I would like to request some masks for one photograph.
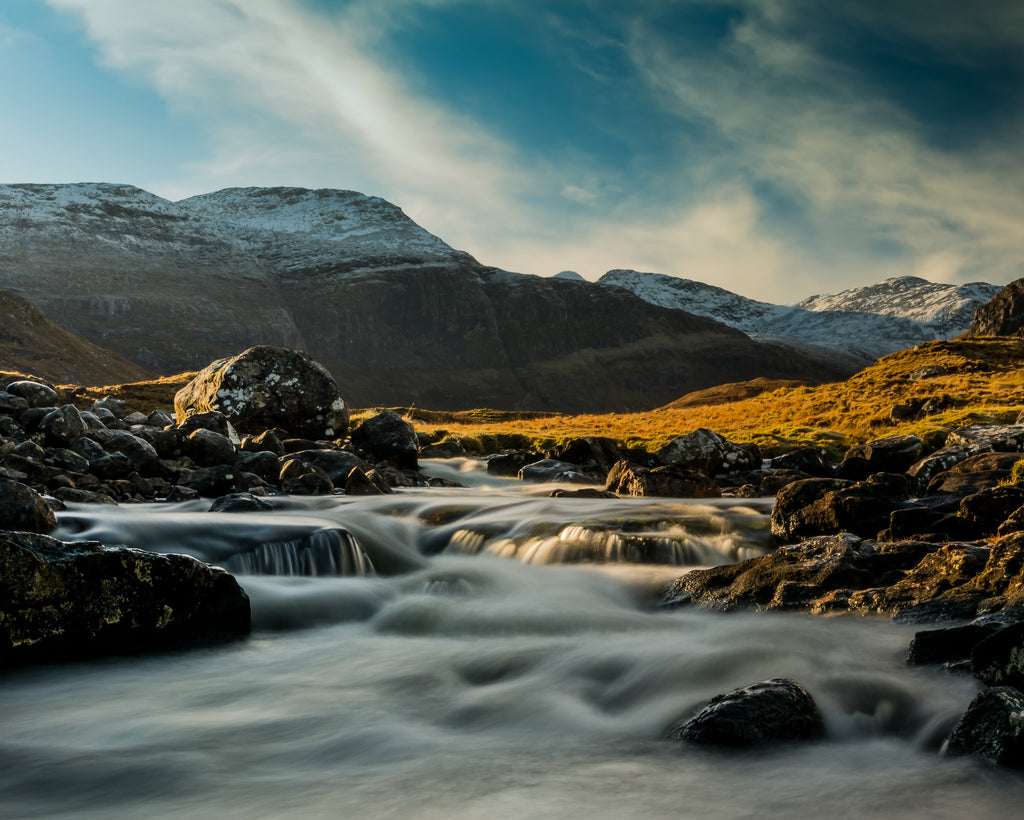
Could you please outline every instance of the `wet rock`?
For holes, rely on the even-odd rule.
[[[701,473],[673,467],[658,467],[651,470],[628,461],[621,461],[614,466],[608,475],[604,489],[621,495],[638,497],[645,496],[688,498],[716,498],[721,496],[721,490],[711,478]]]
[[[343,438],[348,431],[349,412],[335,381],[327,369],[303,352],[262,345],[250,348],[237,356],[212,362],[175,396],[175,411],[180,422],[190,412],[221,411],[243,433],[255,433],[278,426],[287,427],[293,434],[315,438]]]
[[[386,492],[378,486],[370,479],[365,471],[359,467],[353,467],[346,479],[344,486],[344,493],[347,495],[359,496],[372,495],[381,495]],[[390,492],[390,486],[387,491]]]
[[[807,477],[832,477],[834,472],[829,463],[823,450],[815,447],[806,447],[772,458],[769,463],[770,469],[778,471],[784,470],[791,471],[799,471],[807,474]]]
[[[852,483],[838,479],[809,479],[792,483],[779,490],[771,518],[772,535],[787,543],[806,537],[848,531],[863,537],[873,537],[888,526],[891,512],[903,505],[911,490],[907,477],[890,474],[874,474],[864,482]]]
[[[117,501],[107,494],[79,488],[59,488],[53,491],[53,495],[61,501],[67,503],[103,504],[117,506]]]
[[[289,494],[314,496],[323,495],[331,495],[334,491],[334,484],[324,470],[312,464],[297,460],[293,460],[285,463],[279,474],[278,485],[282,491]]]
[[[280,473],[281,465],[276,455],[269,451],[259,451],[255,452],[241,452],[235,463],[236,468],[244,472],[253,474],[268,482],[276,483]]]
[[[210,512],[241,512],[268,511],[274,509],[270,503],[249,493],[235,493],[216,499],[210,507]]]
[[[76,440],[88,434],[89,429],[74,405],[68,404],[48,413],[38,424],[38,431],[45,433],[48,439],[58,445],[65,446],[72,444]]]
[[[267,542],[248,551],[230,556],[224,563],[229,570],[246,574],[263,574],[295,576],[362,576],[374,573],[374,566],[357,540],[350,532],[341,528],[321,528],[303,537],[285,541]]]
[[[608,491],[595,488],[583,488],[577,490],[557,489],[553,490],[548,493],[548,497],[567,498],[606,499],[619,497],[614,493]]]
[[[243,438],[240,444],[240,449],[244,451],[268,451],[273,453],[279,457],[285,455],[285,449],[282,441],[273,430],[267,430],[255,436],[247,436]]]
[[[56,405],[59,399],[57,391],[50,386],[42,383],[30,380],[22,380],[9,383],[6,388],[7,392],[25,399],[29,407],[44,407]]]
[[[176,649],[203,643],[225,641],[250,633],[249,599],[231,575],[184,555],[162,555],[131,549],[108,549],[96,542],[63,543],[47,536],[5,531],[0,534],[0,610],[5,614],[0,623],[0,666],[45,662],[62,662],[80,658]]]
[[[518,472],[518,479],[525,482],[540,483],[558,482],[575,483],[594,483],[598,479],[582,474],[577,465],[550,459],[544,459],[526,465]]]
[[[418,441],[413,427],[393,411],[387,410],[365,421],[352,431],[351,440],[355,447],[368,454],[373,462],[389,461],[400,469],[417,469]]]
[[[775,678],[714,697],[697,715],[670,731],[670,739],[692,743],[736,747],[760,746],[768,743],[813,740],[824,736],[824,720],[811,695],[798,683],[789,679]]]
[[[545,458],[572,464],[582,468],[581,472],[590,472],[605,475],[615,463],[623,459],[623,453],[613,440],[605,437],[586,436],[569,441],[552,449],[545,454]]]
[[[234,493],[245,492],[248,488],[241,471],[232,466],[219,465],[207,468],[190,469],[182,470],[177,478],[177,483],[194,490],[202,497],[213,498]]]
[[[296,460],[313,465],[323,470],[334,484],[343,485],[353,467],[358,467],[366,471],[370,471],[370,465],[360,457],[346,450],[321,450],[317,449],[301,451],[283,456],[279,461],[282,467],[291,461]]]
[[[874,473],[901,473],[905,471],[921,458],[924,452],[924,445],[919,437],[911,435],[894,435],[852,447],[846,453],[837,471],[837,477],[862,480]]]
[[[955,726],[948,742],[947,751],[951,754],[971,754],[986,758],[998,764],[1017,769],[1024,768],[1024,693],[1014,687],[997,687],[984,690],[976,696],[959,722]]]
[[[970,659],[972,651],[982,641],[1004,627],[1001,623],[979,623],[973,622],[968,624],[918,631],[911,642],[906,663],[914,665],[956,662]]]
[[[177,503],[189,501],[196,501],[201,498],[200,493],[191,488],[180,485],[172,485],[167,492],[165,499],[168,503]]]
[[[21,483],[0,477],[0,530],[19,530],[37,533],[47,533],[56,528],[56,517],[45,500],[31,488]]]
[[[420,458],[433,458],[442,459],[463,457],[467,454],[464,448],[457,440],[449,439],[435,444],[429,444],[421,447],[419,454]]]
[[[493,455],[487,459],[487,474],[503,477],[516,477],[521,469],[528,464],[534,463],[543,459],[543,454],[529,450],[516,450]]]
[[[793,546],[781,547],[766,555],[737,563],[692,571],[673,582],[665,591],[661,602],[666,606],[700,605],[719,610],[750,608],[766,610],[846,611],[851,591],[873,588],[900,577],[940,546],[933,544],[914,542],[889,543],[865,541],[850,533],[812,538]]]
[[[733,471],[755,469],[761,466],[762,459],[759,448],[752,444],[734,444],[715,432],[704,428],[699,428],[693,432],[677,438],[667,444],[654,454],[660,464],[703,473],[711,477],[721,471]]]
[[[228,437],[208,429],[198,429],[191,432],[182,443],[183,452],[199,466],[208,467],[233,464],[236,459],[236,450],[235,446]]]
[[[977,644],[971,655],[972,670],[975,676],[988,686],[1011,686],[1024,690],[1024,623],[1015,623],[997,631]],[[1022,732],[1024,732],[1024,716],[1022,716]]]

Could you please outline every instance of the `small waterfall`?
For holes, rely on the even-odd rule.
[[[306,536],[289,540],[265,542],[248,551],[232,555],[222,562],[225,569],[238,574],[251,575],[314,576],[363,576],[375,572],[372,563],[354,536],[346,530],[335,528],[321,528]]]

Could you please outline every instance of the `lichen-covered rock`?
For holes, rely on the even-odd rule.
[[[701,472],[711,477],[721,471],[734,471],[760,468],[762,459],[759,448],[752,444],[736,444],[729,441],[719,434],[705,428],[700,428],[690,433],[676,438],[657,451],[655,457],[660,464]]]
[[[952,754],[971,754],[981,756],[1001,765],[1017,769],[1024,768],[1024,693],[1013,687],[1004,686],[991,688],[981,691],[972,701],[964,715],[954,728],[946,750]]]
[[[132,549],[108,549],[96,542],[65,543],[42,535],[17,532],[0,532],[0,667],[39,662],[58,662],[81,658],[180,648],[200,643],[222,641],[249,634],[250,618],[248,597],[230,574],[184,555],[163,555]]]
[[[175,409],[179,424],[191,412],[221,411],[242,433],[258,433],[273,427],[282,427],[294,434],[316,438],[336,438],[345,436],[348,430],[349,412],[335,381],[327,369],[303,352],[261,345],[250,348],[237,356],[216,361],[210,364],[175,395]]]
[[[30,407],[43,407],[56,405],[58,401],[58,393],[51,386],[31,380],[19,380],[6,385],[7,392],[25,399]]]
[[[1011,686],[1024,690],[1024,623],[1012,624],[982,640],[975,646],[971,655],[972,669],[975,676],[989,686]]]
[[[47,533],[56,528],[56,518],[48,504],[40,495],[27,485],[5,478],[0,478],[0,530],[18,530],[37,533]]]
[[[823,717],[812,697],[802,685],[790,679],[775,678],[735,690],[715,697],[693,717],[669,731],[670,739],[700,744],[739,747],[756,746],[774,742],[813,740],[824,736],[825,729]]]
[[[982,425],[958,428],[949,433],[945,443],[945,447],[962,446],[969,447],[971,446],[986,450],[1005,452],[1019,452],[1024,451],[1024,425]]]
[[[45,433],[48,439],[61,446],[71,445],[75,440],[88,434],[89,429],[76,407],[70,403],[51,411],[45,415],[39,423],[37,429],[41,432]]]
[[[389,461],[400,469],[416,469],[419,444],[413,427],[393,411],[387,410],[362,422],[351,434],[352,444],[367,454],[373,462]]]

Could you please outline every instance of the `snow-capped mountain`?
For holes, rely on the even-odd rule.
[[[959,285],[938,284],[916,277],[901,277],[831,295],[814,296],[790,307],[748,299],[724,289],[693,281],[660,274],[612,269],[597,281],[602,284],[626,288],[647,301],[718,320],[757,338],[824,346],[869,360],[926,341],[953,337],[969,329],[975,311],[994,297],[1001,287],[982,283]]]

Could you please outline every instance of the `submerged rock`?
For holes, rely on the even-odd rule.
[[[181,648],[201,643],[225,641],[250,632],[249,598],[229,573],[184,555],[163,555],[132,549],[109,549],[96,542],[65,543],[43,535],[15,532],[0,532],[0,666],[62,661],[113,654],[125,654]]]
[[[783,678],[776,678],[716,696],[692,718],[670,730],[669,737],[674,740],[700,744],[740,747],[755,746],[773,742],[810,740],[824,737],[824,720],[811,695],[798,682]]]
[[[258,433],[277,426],[284,427],[293,434],[321,438],[341,438],[348,432],[349,412],[335,381],[327,369],[303,352],[259,344],[232,358],[220,359],[210,364],[175,396],[175,410],[179,423],[191,412],[221,411],[240,432]]]

